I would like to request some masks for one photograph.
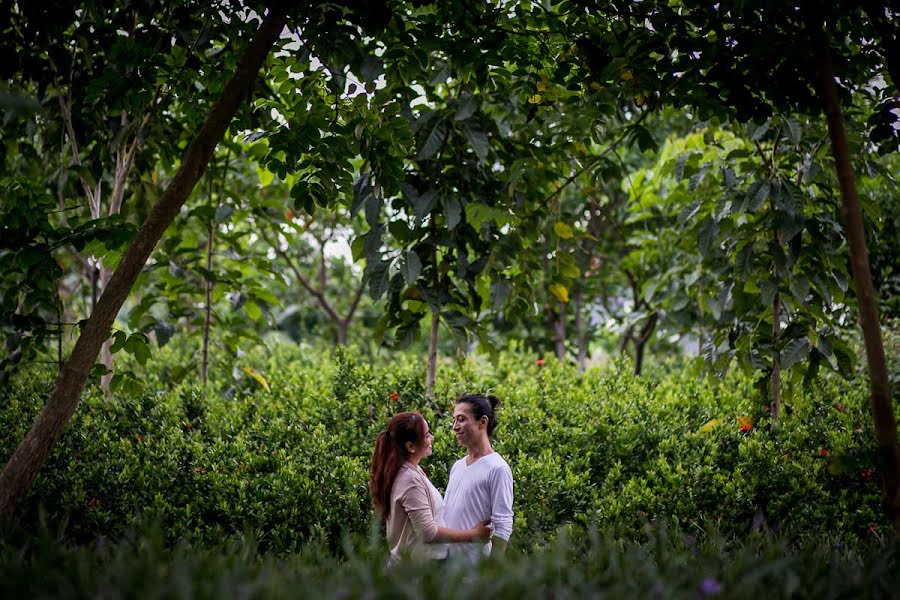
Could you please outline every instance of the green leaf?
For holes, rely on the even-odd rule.
[[[771,280],[764,280],[760,286],[760,296],[764,306],[768,307],[773,305],[775,295],[778,290],[777,284]]]
[[[441,199],[442,206],[448,229],[453,230],[459,223],[461,219],[462,208],[459,200],[454,196],[442,196]]]
[[[750,137],[751,141],[759,141],[763,137],[770,127],[771,121],[772,120],[768,119],[766,121],[754,129]]]
[[[800,127],[798,123],[794,118],[789,117],[783,121],[787,130],[789,140],[794,144],[798,144],[801,139],[801,132]]]
[[[431,213],[438,199],[438,195],[434,189],[429,189],[429,190],[417,198],[414,202],[413,207],[417,225],[423,221],[425,216]]]
[[[422,264],[418,255],[415,251],[411,250],[406,255],[406,256],[401,267],[401,271],[408,286],[411,286],[418,278],[422,268]]]
[[[468,94],[459,102],[459,106],[455,115],[454,116],[454,120],[463,121],[467,119],[473,115],[477,109],[478,105],[475,96],[471,94]]]
[[[698,228],[698,244],[701,254],[705,257],[710,256],[714,247],[718,246],[718,226],[712,218],[707,218],[702,222]]]
[[[654,151],[658,148],[655,140],[651,134],[646,128],[639,124],[638,124],[633,127],[632,134],[639,148],[643,151]]]
[[[427,136],[417,155],[416,160],[426,160],[435,156],[438,152],[446,136],[446,125],[443,120],[438,120]]]
[[[118,352],[123,349],[127,340],[127,333],[123,331],[119,330],[113,334],[114,341],[110,348],[110,352],[114,354]]]
[[[745,200],[745,211],[751,212],[755,212],[759,210],[769,195],[770,189],[770,184],[766,181],[761,182],[754,182],[748,190]]]
[[[686,162],[692,153],[684,153],[679,156],[676,160],[674,170],[674,177],[677,181],[683,179]]]
[[[555,223],[553,228],[555,233],[559,238],[564,239],[570,239],[574,237],[573,229],[567,224],[559,221]]]
[[[466,136],[480,162],[484,162],[487,158],[490,146],[488,136],[483,132],[469,126],[464,127]]]
[[[245,303],[243,307],[246,313],[251,320],[256,321],[260,319],[262,315],[262,311],[257,303],[251,300]]]
[[[807,337],[802,337],[791,341],[784,350],[781,355],[781,365],[782,369],[787,370],[796,364],[807,359],[810,351],[810,345]]]
[[[354,238],[351,244],[351,254],[354,262],[358,261],[365,256],[365,240],[364,236],[358,236]]]
[[[496,310],[501,308],[505,303],[508,297],[510,290],[510,286],[509,282],[505,280],[492,282],[490,287],[491,305]]]
[[[699,211],[699,210],[703,202],[698,200],[687,206],[678,214],[678,222],[679,226],[683,226],[688,221],[693,219]]]

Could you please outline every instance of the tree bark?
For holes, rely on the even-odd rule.
[[[586,366],[587,352],[587,330],[582,313],[583,307],[583,292],[581,284],[576,284],[574,295],[574,307],[573,305],[577,342],[577,372],[580,374],[584,372]]]
[[[773,323],[772,328],[773,362],[771,380],[772,398],[771,413],[773,420],[776,424],[779,422],[781,409],[781,376],[780,353],[778,347],[780,335],[780,323],[781,303],[780,294],[776,291],[773,301]]]
[[[555,346],[555,353],[558,360],[562,362],[566,360],[566,303],[560,302],[559,312],[553,311],[553,327]]]
[[[206,262],[205,293],[205,310],[202,349],[201,376],[202,387],[205,394],[207,389],[208,375],[208,364],[209,348],[212,314],[212,295],[214,283],[212,275],[212,268],[213,250],[216,230],[215,223],[215,217],[212,212],[209,216],[208,231],[208,238]],[[210,184],[210,208],[212,204],[212,187]]]
[[[108,338],[114,320],[151,253],[167,228],[171,224],[206,168],[209,160],[241,103],[250,91],[262,64],[286,23],[286,4],[279,3],[276,8],[271,8],[244,54],[234,74],[226,85],[220,98],[210,112],[200,131],[186,151],[180,168],[162,197],[154,206],[129,246],[119,265],[99,299],[96,308],[86,323],[70,357],[59,374],[50,398],[25,438],[12,455],[0,476],[0,518],[11,518],[18,502],[48,458],[77,406],[87,378],[103,344]]]
[[[426,396],[430,399],[434,399],[434,391],[436,375],[437,352],[439,327],[440,323],[440,315],[439,310],[433,310],[432,314],[429,338],[426,381]]]
[[[891,385],[887,370],[875,292],[872,281],[865,238],[864,227],[850,155],[834,74],[830,49],[827,44],[820,23],[814,23],[811,31],[817,43],[818,75],[818,89],[826,119],[840,188],[849,249],[851,268],[868,365],[870,390],[870,405],[882,476],[884,507],[893,525],[895,538],[900,540],[900,448],[898,444],[896,423],[893,410]]]
[[[654,312],[642,328],[639,336],[633,340],[635,351],[635,356],[634,373],[637,377],[641,375],[646,344],[652,335],[658,320],[658,314]]]

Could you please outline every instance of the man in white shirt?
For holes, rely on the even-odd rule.
[[[496,425],[495,410],[500,400],[493,395],[467,394],[458,398],[453,414],[453,428],[457,441],[467,449],[467,455],[457,461],[452,467],[444,501],[444,517],[447,528],[469,529],[489,520],[494,530],[491,540],[486,543],[454,544],[450,552],[463,554],[473,561],[485,556],[502,554],[505,550],[512,531],[513,519],[512,505],[513,499],[513,481],[511,469],[503,458],[492,449],[490,438]]]

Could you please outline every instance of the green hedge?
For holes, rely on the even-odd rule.
[[[374,436],[394,412],[416,408],[428,417],[435,435],[435,454],[427,461],[432,479],[443,488],[452,462],[462,453],[450,432],[451,399],[465,390],[491,390],[504,399],[494,446],[509,460],[515,478],[515,548],[542,546],[563,523],[589,526],[627,537],[648,522],[662,521],[686,531],[716,528],[728,535],[742,535],[759,527],[790,538],[879,539],[889,531],[880,510],[874,447],[864,382],[826,378],[812,394],[796,394],[781,427],[773,430],[751,380],[735,372],[721,382],[704,376],[690,363],[670,362],[637,379],[619,362],[579,377],[571,367],[509,353],[496,366],[472,359],[440,366],[436,402],[424,398],[421,356],[364,357],[351,351],[323,352],[281,343],[246,355],[238,364],[219,364],[207,398],[194,382],[173,377],[197,362],[195,348],[183,343],[169,343],[143,371],[134,366],[143,391],[106,398],[94,388],[87,393],[47,466],[42,471],[23,504],[22,522],[36,524],[42,509],[50,523],[66,523],[66,536],[77,541],[122,534],[137,516],[159,523],[171,543],[181,538],[211,544],[230,534],[253,531],[266,551],[290,552],[313,540],[337,548],[344,533],[366,534],[373,520],[365,485]],[[51,383],[49,373],[27,373],[0,392],[0,457],[5,461],[26,432],[43,403]],[[244,372],[251,367],[265,379],[270,391]],[[741,431],[739,418],[750,418],[750,430]]]
[[[768,536],[752,535],[736,541],[713,534],[699,539],[683,532],[644,527],[626,541],[595,533],[561,536],[540,551],[525,554],[509,553],[503,560],[482,562],[478,569],[456,562],[385,569],[385,548],[375,540],[350,544],[337,556],[326,547],[307,545],[301,552],[287,556],[261,555],[253,538],[233,539],[211,546],[193,547],[183,542],[171,547],[158,531],[127,532],[120,540],[77,546],[47,533],[29,536],[29,547],[24,552],[19,544],[0,542],[0,598],[226,598],[426,598],[430,600],[473,598],[682,598],[692,600],[708,598],[815,598],[895,598],[900,587],[900,567],[897,550],[863,542],[853,549],[820,543],[798,547],[782,544]]]

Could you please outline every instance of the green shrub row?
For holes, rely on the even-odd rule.
[[[261,555],[253,537],[231,539],[208,547],[193,547],[183,542],[172,547],[158,531],[128,532],[118,541],[97,540],[94,544],[78,546],[46,533],[29,536],[29,546],[24,552],[20,543],[0,543],[0,597],[9,598],[225,598],[426,598],[430,600],[474,598],[629,598],[813,598],[817,600],[844,598],[897,598],[900,580],[897,549],[864,542],[852,549],[829,543],[793,546],[756,534],[738,539],[711,534],[700,538],[663,528],[644,527],[626,541],[605,534],[571,528],[572,536],[562,535],[540,551],[525,554],[511,553],[501,560],[485,561],[477,569],[454,561],[385,569],[384,550],[378,539],[347,541],[339,557],[326,547],[307,545],[301,552],[287,556]]]
[[[812,393],[795,393],[780,428],[773,428],[751,379],[733,372],[722,381],[709,378],[688,362],[669,362],[636,379],[625,364],[613,363],[580,376],[569,366],[507,352],[496,365],[472,359],[441,365],[435,402],[424,397],[422,357],[407,355],[367,358],[350,351],[320,351],[280,343],[243,356],[237,364],[220,363],[206,396],[194,380],[175,381],[173,374],[197,363],[195,348],[178,342],[167,345],[143,371],[134,365],[142,390],[106,397],[94,387],[86,395],[52,457],[31,488],[21,511],[22,523],[36,523],[42,507],[51,523],[65,523],[68,536],[77,541],[121,534],[138,517],[159,523],[171,544],[180,538],[212,544],[229,535],[253,530],[264,550],[292,553],[311,540],[337,547],[344,533],[366,534],[372,519],[366,484],[373,439],[393,412],[418,409],[429,419],[436,439],[427,467],[437,486],[444,488],[451,463],[462,453],[450,432],[451,399],[466,390],[491,390],[504,400],[494,444],[510,463],[515,479],[515,548],[543,546],[567,522],[627,537],[648,522],[663,521],[679,529],[701,531],[712,526],[728,535],[744,535],[759,528],[792,539],[827,536],[841,540],[880,539],[889,532],[879,506],[878,479],[865,382],[826,378]],[[51,381],[48,373],[27,373],[0,392],[0,459],[6,460],[25,433],[45,400]]]

